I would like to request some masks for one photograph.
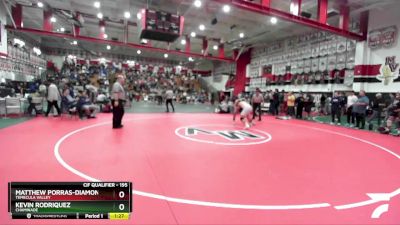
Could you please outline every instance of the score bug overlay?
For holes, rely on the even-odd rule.
[[[13,219],[114,219],[120,219],[124,220],[129,219],[132,211],[132,182],[10,182],[8,185],[8,210]]]

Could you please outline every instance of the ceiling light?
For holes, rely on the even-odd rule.
[[[224,5],[223,7],[223,11],[226,13],[230,12],[230,6],[228,5]]]
[[[214,50],[218,50],[218,46],[216,45],[214,45],[213,48]]]
[[[182,39],[181,42],[182,45],[186,45],[186,40],[184,39]]]
[[[125,12],[124,15],[125,18],[128,19],[132,16],[131,15],[130,12]]]
[[[149,43],[148,42],[147,39],[142,39],[141,42],[145,44]]]
[[[142,15],[139,11],[137,14],[137,19],[139,19],[139,21],[142,17]]]
[[[65,32],[65,28],[61,27],[60,30],[61,32]]]
[[[94,7],[96,8],[100,8],[101,5],[100,2],[96,1],[95,3],[94,1]]]
[[[103,15],[100,11],[97,15],[98,18],[101,19],[103,18]]]
[[[244,37],[244,33],[242,31],[239,35],[240,38],[243,38]]]
[[[164,55],[164,58],[168,58],[168,54],[166,52]]]
[[[191,37],[196,37],[196,33],[195,32],[191,32],[190,36],[191,34]]]
[[[272,17],[270,20],[270,21],[272,24],[276,24],[277,22],[277,18],[276,17]]]
[[[75,45],[77,45],[77,41],[75,40],[70,44]]]
[[[195,60],[191,57],[188,58],[188,60],[191,62]]]
[[[204,29],[205,31],[205,25],[201,24],[199,25],[199,29],[203,31]]]
[[[194,3],[194,4],[197,8],[201,7],[202,3],[200,0],[195,0]]]
[[[103,34],[104,39],[107,39],[108,37],[108,35],[107,34]]]
[[[55,17],[51,17],[50,20],[50,22],[55,23],[56,22],[56,18]]]
[[[106,48],[108,49],[106,50],[108,50],[112,49],[111,48],[110,44],[109,46],[108,44]]]
[[[42,2],[38,2],[37,5],[38,7],[43,8],[43,6],[44,6]]]
[[[141,50],[137,50],[137,54],[141,54]]]

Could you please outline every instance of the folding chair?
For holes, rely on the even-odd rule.
[[[19,115],[21,115],[21,102],[19,98],[6,98],[5,101],[6,105],[5,110],[5,116],[6,118],[9,113],[14,113],[14,112]]]

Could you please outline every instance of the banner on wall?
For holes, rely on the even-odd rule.
[[[393,83],[393,81],[399,77],[399,68],[398,70],[399,65],[400,64],[396,63],[396,57],[394,56],[390,56],[392,57],[386,57],[385,64],[382,64],[381,68],[380,69],[380,73],[381,74],[377,75],[377,79],[381,81],[384,85],[388,85],[392,83]]]
[[[344,81],[344,85],[349,86],[347,87],[352,87],[354,80],[354,70],[346,70],[345,73]]]
[[[372,49],[377,49],[382,47],[386,47],[387,48],[392,46],[395,42],[397,37],[398,31],[396,26],[391,26],[383,28],[372,30],[368,33],[368,46]]]
[[[4,7],[0,7],[0,55],[8,55],[7,52],[7,32],[5,28],[6,22],[6,12]]]

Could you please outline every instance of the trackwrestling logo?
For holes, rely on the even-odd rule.
[[[193,141],[198,142],[213,144],[226,145],[248,145],[261,144],[267,142],[271,140],[271,135],[264,131],[253,129],[250,130],[232,129],[232,126],[222,125],[192,125],[178,128],[175,131],[176,135],[182,138]]]

